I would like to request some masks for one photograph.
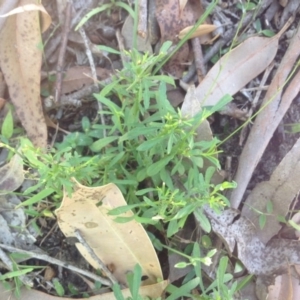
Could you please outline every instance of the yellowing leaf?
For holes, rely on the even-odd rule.
[[[149,278],[143,282],[143,286],[156,283],[158,278],[162,278],[162,273],[157,256],[150,240],[142,225],[133,220],[129,222],[120,224],[114,221],[114,217],[107,215],[108,211],[117,207],[127,205],[120,191],[116,185],[110,184],[103,186],[90,188],[82,185],[76,182],[71,199],[65,194],[61,207],[56,212],[60,228],[67,237],[73,237],[75,230],[79,230],[81,234],[103,263],[112,267],[113,273],[117,280],[122,283],[126,283],[126,276],[128,272],[132,271],[137,263],[141,266],[143,275]],[[98,264],[90,256],[84,247],[79,242],[75,245],[81,253],[94,268],[99,268]],[[132,217],[133,213],[129,211],[121,215],[123,217]]]

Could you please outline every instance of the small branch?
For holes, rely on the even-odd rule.
[[[15,247],[3,244],[0,244],[0,248],[2,248],[12,252],[17,252],[25,254],[33,258],[39,259],[68,269],[81,274],[101,283],[108,286],[112,286],[112,283],[108,280],[102,277],[96,275],[88,271],[84,270],[81,269],[66,262],[61,261],[57,259],[51,257],[45,254],[42,254],[21,249],[15,248]]]
[[[99,91],[99,87],[97,83],[97,77],[95,65],[93,58],[93,56],[89,44],[90,46],[90,41],[89,41],[83,28],[81,27],[79,30],[79,32],[84,42],[84,43],[86,50],[86,54],[88,58],[91,70],[92,76],[94,82],[94,86],[97,90],[98,93]],[[105,118],[103,114],[100,114],[100,117],[102,125],[105,125]],[[103,109],[102,105],[100,101],[96,101],[98,102],[98,105],[99,111],[103,111]],[[106,137],[106,131],[107,130],[103,129],[103,137]]]
[[[106,266],[95,253],[88,243],[86,241],[79,230],[77,228],[75,231],[75,235],[79,241],[85,248],[92,258],[92,259],[96,261],[99,266],[101,267],[101,272],[102,270],[105,274],[112,282],[114,284],[118,283],[118,282],[114,276]]]
[[[138,20],[138,35],[142,37],[142,38],[146,38],[148,33],[147,26],[147,14],[148,16],[147,9],[147,0],[139,0]],[[152,0],[151,0],[149,1],[154,1]]]

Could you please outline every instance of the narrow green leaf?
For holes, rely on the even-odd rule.
[[[133,299],[138,299],[139,291],[139,287],[141,286],[141,282],[142,270],[139,264],[136,264],[133,271],[133,275],[131,272],[127,277],[128,283],[131,294]]]
[[[98,13],[99,13],[106,10],[107,9],[111,8],[112,4],[110,3],[108,4],[103,4],[99,7],[92,10],[87,14],[83,17],[76,27],[75,30],[76,31],[86,23],[90,18]]]
[[[173,266],[176,268],[186,268],[189,264],[185,262],[180,262],[178,263],[177,263]]]
[[[146,151],[152,148],[157,145],[162,143],[164,141],[165,137],[160,137],[152,139],[151,139],[144,142],[140,145],[137,148],[138,151]]]
[[[114,216],[122,214],[131,210],[135,208],[140,206],[140,204],[131,204],[133,205],[128,205],[117,207],[108,211],[108,215],[110,215]]]
[[[41,191],[37,194],[23,202],[16,206],[16,210],[17,209],[23,206],[27,206],[32,205],[44,199],[48,196],[52,194],[55,190],[51,188],[47,188]]]
[[[168,50],[169,50],[172,45],[172,41],[165,41],[162,45],[159,51],[159,54],[166,54]]]
[[[0,275],[0,281],[11,278],[18,277],[22,275],[26,274],[33,271],[35,269],[33,268],[27,268],[23,270],[12,271],[2,275]]]
[[[172,236],[178,232],[179,230],[179,228],[177,220],[171,220],[168,225],[167,232],[167,236],[168,238]]]
[[[124,296],[123,295],[120,287],[119,284],[114,284],[112,287],[112,289],[116,299],[121,300],[125,300]]]
[[[300,225],[299,225],[292,220],[289,220],[288,223],[290,225],[296,230],[300,232]]]
[[[103,148],[119,138],[118,136],[109,136],[111,137],[106,137],[93,143],[90,147],[93,152],[98,152]]]
[[[114,54],[120,55],[121,53],[118,51],[110,47],[103,45],[99,45],[97,46],[99,50]]]
[[[273,37],[275,35],[274,31],[266,29],[264,30],[261,31],[261,32],[264,36],[269,37]]]
[[[135,14],[131,7],[128,5],[122,2],[116,2],[115,5],[121,7],[127,11],[131,16],[133,18],[135,18]],[[136,34],[138,33],[133,33]]]
[[[172,158],[172,156],[168,156],[154,163],[147,168],[147,173],[149,176],[153,176],[157,174],[169,163]]]
[[[170,290],[170,286],[167,287],[167,290],[170,294],[171,295],[167,297],[166,300],[174,300],[181,299],[181,297],[184,297],[193,298],[191,294],[191,291],[199,284],[200,280],[198,277],[196,277],[185,284],[178,288],[174,286],[173,285]]]
[[[267,219],[265,214],[261,214],[259,217],[259,223],[260,229],[263,229],[266,223],[266,221]]]
[[[53,279],[53,281],[54,287],[58,295],[61,297],[65,295],[65,291],[62,285],[58,280],[59,279],[54,278],[56,279]]]
[[[194,216],[195,216],[197,221],[198,221],[200,225],[203,229],[205,231],[208,233],[211,231],[211,225],[208,219],[205,215],[201,209],[197,208],[194,212]]]
[[[1,129],[1,133],[6,139],[10,139],[12,137],[13,133],[13,118],[11,109],[9,109],[4,119]]]
[[[153,127],[146,127],[143,125],[141,125],[137,127],[132,129],[128,132],[123,135],[124,136],[120,137],[120,140],[118,141],[122,142],[126,140],[131,140],[143,135],[145,135],[154,134],[157,130],[157,128]]]

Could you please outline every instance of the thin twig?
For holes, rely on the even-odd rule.
[[[84,270],[81,269],[66,262],[61,261],[57,259],[51,257],[45,254],[42,254],[21,249],[15,248],[15,247],[3,244],[0,244],[0,248],[2,248],[12,252],[17,252],[25,254],[33,258],[39,259],[68,269],[86,276],[105,285],[110,286],[112,285],[111,281],[104,278],[96,275],[88,271]]]
[[[199,83],[202,81],[206,74],[206,68],[204,62],[202,49],[201,45],[200,40],[199,38],[193,38],[192,40],[192,44],[195,61],[195,65],[198,77],[198,81]]]
[[[101,267],[101,272],[102,270],[105,274],[112,282],[114,284],[118,283],[118,282],[114,276],[106,266],[101,260],[95,253],[88,243],[86,241],[79,230],[77,228],[75,231],[75,235],[79,241],[85,248],[92,258],[92,259],[96,261],[99,266]]]
[[[94,81],[94,87],[97,89],[96,92],[99,92],[99,87],[97,81],[97,75],[92,53],[89,44],[90,46],[90,41],[89,41],[83,28],[81,27],[79,30],[79,32],[84,42],[84,43],[86,50],[86,54],[88,58],[91,70],[92,77]],[[102,125],[105,125],[105,118],[103,114],[101,113],[100,113],[100,117]],[[101,102],[100,101],[96,101],[98,102],[98,107],[100,112],[104,110]],[[106,137],[106,130],[104,127],[103,132],[103,137]]]
[[[147,26],[147,14],[148,16],[147,7],[147,0],[139,0],[138,19],[138,35],[142,37],[142,38],[146,38],[148,33]],[[154,0],[149,0],[152,1]]]

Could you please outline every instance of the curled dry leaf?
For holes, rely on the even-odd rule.
[[[88,188],[76,182],[73,193],[71,198],[65,194],[61,207],[56,212],[60,228],[67,237],[73,237],[75,230],[79,230],[81,234],[97,255],[102,261],[106,265],[114,266],[113,274],[119,282],[126,284],[126,276],[129,271],[133,270],[135,265],[138,264],[142,267],[142,274],[149,279],[143,281],[143,285],[147,285],[156,283],[158,278],[162,278],[162,273],[156,253],[149,238],[142,225],[133,220],[122,224],[115,222],[113,217],[108,215],[109,210],[126,204],[121,192],[116,185],[110,184],[100,187]],[[92,259],[86,249],[79,242],[76,245],[80,252],[95,269],[99,268],[98,264]],[[129,211],[121,215],[123,217],[132,217],[133,213]]]
[[[1,43],[0,44],[0,63],[9,91],[11,99],[16,109],[16,111],[29,137],[35,145],[42,148],[46,148],[47,142],[47,128],[43,114],[40,96],[40,73],[42,56],[40,27],[39,18],[39,13],[36,9],[32,11],[26,11],[9,16],[0,34]],[[28,0],[20,0],[20,6],[31,4],[36,1]]]

